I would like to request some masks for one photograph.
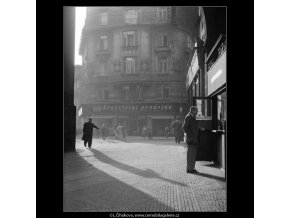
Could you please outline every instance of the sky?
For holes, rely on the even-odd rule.
[[[82,63],[82,58],[79,54],[79,48],[81,36],[82,29],[84,25],[86,13],[86,7],[76,7],[76,11],[75,30],[75,65],[81,65]]]

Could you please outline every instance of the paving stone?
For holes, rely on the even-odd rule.
[[[75,211],[90,212],[94,211],[117,212],[163,212],[186,211],[226,211],[226,183],[222,181],[207,176],[188,174],[186,172],[186,147],[182,144],[175,144],[174,140],[170,139],[155,139],[151,141],[135,138],[128,138],[128,142],[122,142],[111,139],[106,141],[99,139],[94,139],[92,149],[85,148],[80,140],[77,140],[76,153],[65,153],[64,158],[64,211]],[[202,174],[203,166],[197,162],[197,164]]]

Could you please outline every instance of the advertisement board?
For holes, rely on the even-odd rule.
[[[208,72],[208,91],[207,95],[209,96],[219,88],[225,84],[226,84],[226,50],[218,59],[211,68]]]

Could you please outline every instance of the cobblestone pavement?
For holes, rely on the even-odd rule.
[[[220,169],[210,169],[203,166],[202,162],[197,162],[197,168],[201,173],[196,175],[186,173],[186,147],[182,144],[176,145],[173,139],[155,139],[151,141],[133,138],[126,142],[122,142],[111,139],[104,141],[100,139],[94,139],[92,149],[85,148],[80,140],[77,138],[76,152],[64,153],[64,211],[99,212],[103,211],[110,212],[172,212],[177,211],[181,212],[192,211],[226,211],[226,184],[224,180],[219,178],[222,174]]]

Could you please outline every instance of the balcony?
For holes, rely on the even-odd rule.
[[[87,84],[92,83],[100,84],[104,84],[108,83],[116,85],[121,84],[119,85],[126,84],[147,84],[158,83],[174,82],[175,81],[180,82],[184,82],[184,80],[183,75],[177,73],[171,74],[157,74],[143,73],[127,74],[121,73],[123,74],[110,74],[106,76],[101,76],[93,77],[86,81]]]
[[[111,55],[111,51],[107,49],[101,49],[96,51],[96,56],[99,56],[97,57],[102,56],[107,56],[107,57]]]
[[[155,48],[155,52],[171,52],[171,48],[167,46],[160,46]]]
[[[137,52],[138,46],[136,45],[132,46],[124,46],[120,47],[122,48],[122,55],[125,56],[137,56]]]
[[[127,46],[123,45],[122,48],[122,50],[137,50],[138,46],[139,45],[129,45]]]

